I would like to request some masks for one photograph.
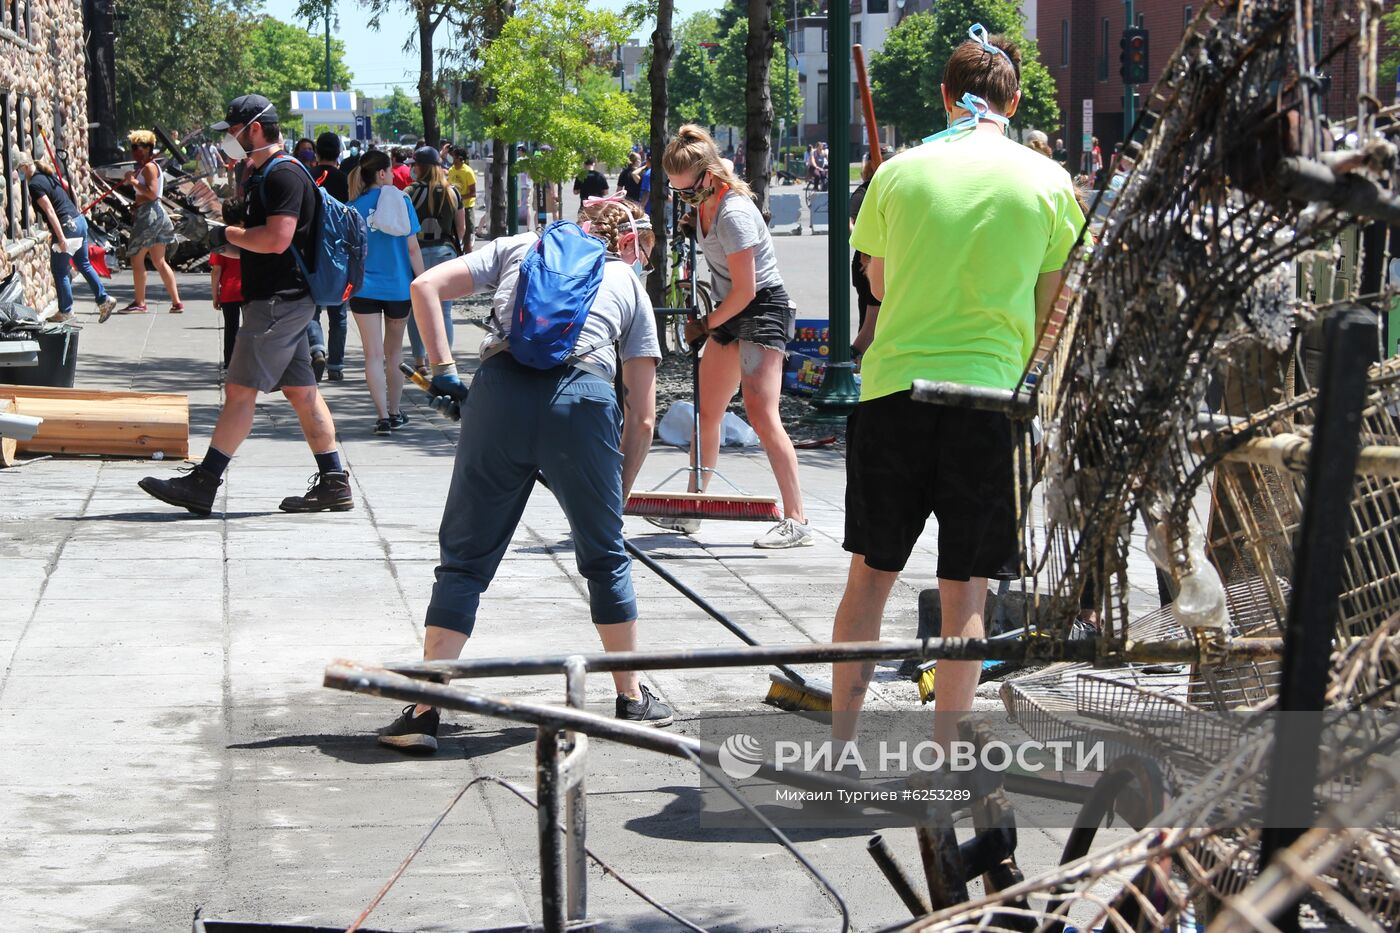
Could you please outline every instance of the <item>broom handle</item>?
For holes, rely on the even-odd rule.
[[[700,362],[699,355],[702,344],[692,349],[692,421],[692,469],[691,473],[694,492],[703,492],[702,476],[703,472],[700,443],[700,416],[699,412],[700,390]],[[692,318],[699,320],[699,310],[696,290],[697,272],[695,263],[696,237],[693,228],[687,239],[687,246],[690,282],[689,297],[689,306]],[[697,225],[699,221],[699,213],[697,209],[696,217]]]
[[[624,537],[622,541],[627,552],[728,630],[749,646],[760,647],[761,643],[723,613],[661,566],[658,562],[643,552]],[[806,685],[806,679],[786,665],[774,664],[780,671],[796,683]],[[542,472],[536,472],[535,480],[546,489],[550,488],[547,479]]]
[[[856,44],[853,48],[853,56],[859,92],[861,98],[866,129],[872,170],[879,167],[881,163],[881,149],[872,96],[867,74],[863,49],[862,45]]]

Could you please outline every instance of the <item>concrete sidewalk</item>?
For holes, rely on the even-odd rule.
[[[260,404],[254,433],[234,460],[213,517],[200,519],[153,501],[135,486],[140,476],[171,473],[175,464],[51,458],[0,473],[0,826],[0,926],[17,930],[171,930],[187,928],[197,906],[214,918],[349,924],[464,782],[493,774],[533,789],[533,731],[507,723],[448,713],[442,751],[430,759],[406,758],[375,745],[371,733],[398,713],[394,703],[323,689],[322,670],[336,657],[370,661],[417,658],[455,435],[409,388],[411,424],[390,438],[376,437],[353,323],[346,382],[324,385],[356,492],[354,512],[300,517],[276,511],[281,497],[302,490],[315,467],[290,408],[279,395]],[[796,863],[766,836],[696,828],[698,777],[687,764],[595,741],[588,774],[589,844],[652,895],[715,929],[835,930],[838,910]],[[830,452],[800,451],[802,474],[818,544],[797,552],[761,552],[748,546],[762,526],[709,522],[693,540],[667,535],[631,518],[628,532],[767,643],[828,640],[848,561],[841,549],[843,463]],[[397,929],[464,929],[530,921],[539,917],[534,813],[498,787],[469,792],[372,919],[370,926]],[[81,299],[80,386],[188,392],[194,458],[203,454],[218,407],[219,316],[210,307],[205,277],[183,276],[186,313],[117,317],[100,327]],[[547,492],[533,497],[467,650],[476,656],[598,648],[562,514]],[[803,840],[803,849],[847,896],[856,929],[898,921],[903,908],[863,852],[865,834]],[[645,680],[678,711],[677,732],[705,712],[761,709],[765,670],[658,672]],[[734,645],[736,639],[640,566],[636,571],[643,648]],[[672,929],[675,925],[593,869],[589,911],[615,929]],[[891,606],[886,636],[913,637],[917,590],[933,583],[933,531],[928,532]],[[1020,860],[1029,873],[1053,865],[1065,833],[1036,828],[1034,813],[1022,816]],[[725,453],[720,468],[753,493],[776,492],[762,455]],[[479,684],[487,695],[559,701],[559,678],[523,678]],[[914,686],[896,679],[882,667],[873,706],[917,710]],[[656,483],[684,460],[680,450],[656,448],[640,485]],[[590,709],[611,713],[611,679],[597,674],[587,685]],[[918,866],[912,832],[896,831],[891,840],[907,868]],[[480,335],[464,324],[456,337],[460,359]],[[119,277],[113,294],[129,299],[129,278]]]

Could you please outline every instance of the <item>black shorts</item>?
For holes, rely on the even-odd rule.
[[[410,300],[396,301],[356,297],[349,298],[350,310],[357,314],[375,314],[382,313],[386,318],[396,320],[409,318],[412,309]]]
[[[787,343],[792,340],[795,332],[795,310],[783,286],[774,286],[758,290],[753,300],[737,315],[713,330],[710,336],[721,346],[740,340],[785,352]]]
[[[1015,512],[1013,423],[1004,414],[947,407],[914,401],[907,391],[859,403],[848,419],[845,550],[862,556],[871,569],[894,572],[903,570],[931,513],[939,525],[937,577],[953,581],[966,581],[974,577],[1015,578],[1019,562],[1018,525]]]

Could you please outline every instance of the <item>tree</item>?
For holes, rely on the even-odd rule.
[[[1390,49],[1390,54],[1385,57],[1380,66],[1380,79],[1383,84],[1387,79],[1387,75],[1396,75],[1400,70],[1400,7],[1396,7],[1387,12],[1382,14],[1381,20],[1384,36],[1382,47]]]
[[[523,0],[492,45],[482,51],[481,82],[496,89],[496,99],[482,108],[498,139],[535,141],[551,148],[531,156],[530,173],[536,178],[557,182],[572,178],[585,158],[592,157],[616,164],[623,160],[639,127],[637,112],[629,97],[616,88],[608,75],[611,50],[629,35],[633,27],[627,19],[613,12],[588,9],[585,0]]]
[[[1022,53],[1021,78],[1022,100],[1012,125],[1016,127],[1057,127],[1059,119],[1054,80],[1039,59],[1035,41],[1024,38],[1024,18],[1014,0],[942,0],[932,11],[909,16],[887,35],[884,49],[873,57],[870,67],[873,98],[879,120],[894,124],[903,138],[921,138],[946,126],[940,90],[943,71],[954,49],[966,39],[969,25],[981,22],[991,34],[1003,34],[1017,43]]]
[[[238,72],[244,50],[253,3],[249,0],[122,0],[123,23],[115,43],[115,77],[118,125],[127,129],[146,128],[156,124],[177,129],[205,126],[221,117],[230,98],[230,76]]]
[[[261,16],[248,34],[240,70],[240,85],[234,94],[255,93],[265,96],[282,112],[288,106],[291,91],[317,90],[324,85],[324,45],[322,39],[297,26],[286,23],[269,16]],[[345,88],[351,85],[353,76],[344,63],[344,44],[339,40],[332,40],[332,86]],[[287,126],[289,120],[284,116],[283,125]],[[308,128],[303,135],[311,135]]]
[[[657,231],[651,257],[651,271],[647,283],[649,297],[655,307],[665,307],[665,278],[667,266],[666,207],[667,176],[662,161],[667,134],[668,96],[667,75],[675,49],[672,33],[673,0],[657,0],[654,29],[651,38],[651,59],[648,71],[648,84],[650,92],[649,137],[651,175],[650,180],[649,217],[653,230]],[[657,318],[658,332],[665,333],[664,322]]]
[[[770,71],[774,47],[774,32],[772,18],[772,0],[749,0],[749,11],[746,47],[745,129],[746,175],[760,210],[765,209],[771,151],[772,130],[774,119],[771,94]]]
[[[384,101],[385,113],[376,115],[375,124],[385,137],[392,141],[396,141],[403,136],[414,136],[422,138],[423,130],[423,117],[420,105],[411,98],[399,87],[395,87],[388,99]]]
[[[670,111],[676,124],[692,123],[710,126],[716,122],[709,94],[709,87],[718,80],[715,67],[706,49],[693,42],[678,45],[669,79],[668,96],[671,101]]]

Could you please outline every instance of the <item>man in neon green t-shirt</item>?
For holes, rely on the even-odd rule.
[[[1016,572],[1019,536],[1014,506],[1012,425],[1004,415],[913,402],[909,391],[915,378],[1007,389],[1018,383],[1084,221],[1069,175],[1055,162],[1005,137],[1006,122],[1019,105],[1019,50],[977,26],[951,56],[943,77],[942,92],[952,127],[882,165],[869,184],[850,245],[872,257],[868,272],[880,308],[873,341],[862,360],[861,400],[848,423],[845,549],[853,553],[845,594],[835,617],[834,641],[878,640],[884,605],[931,513],[939,521],[938,568],[943,637],[982,637],[987,578]],[[853,663],[834,665],[834,738],[852,740],[870,672]],[[936,710],[940,713],[970,710],[981,663],[939,661]],[[934,739],[947,743],[955,737],[956,716],[937,716]]]

